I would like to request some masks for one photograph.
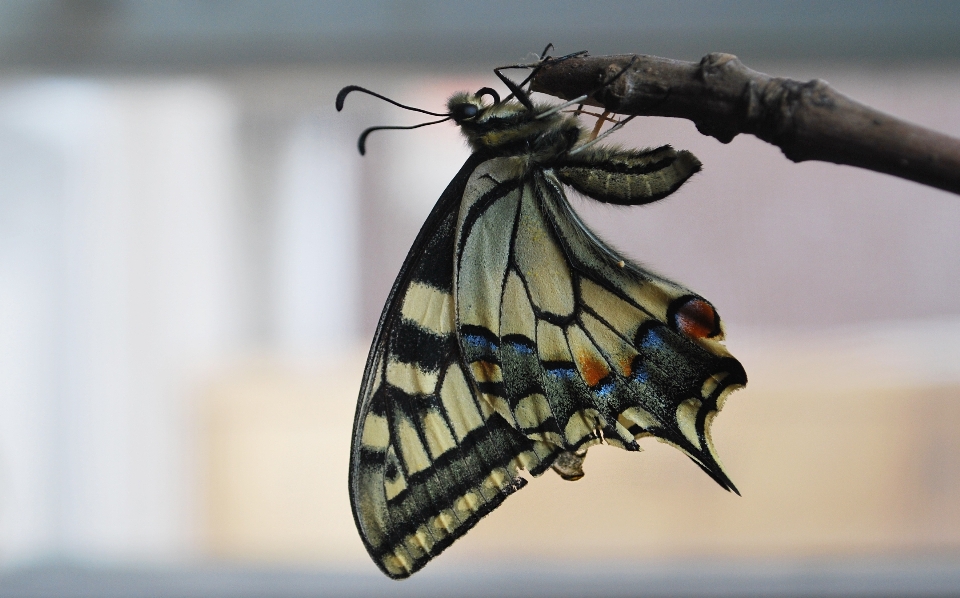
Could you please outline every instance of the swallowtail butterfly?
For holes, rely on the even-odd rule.
[[[568,481],[580,479],[588,447],[602,443],[637,452],[637,438],[651,436],[677,447],[725,489],[737,491],[721,467],[710,437],[710,424],[729,392],[746,384],[744,368],[722,345],[723,329],[714,307],[701,296],[634,263],[598,238],[579,218],[565,196],[564,185],[600,202],[627,205],[647,204],[669,195],[701,168],[693,154],[668,147],[640,150],[603,147],[575,116],[560,110],[586,99],[555,105],[533,104],[525,87],[510,80],[500,70],[524,66],[535,69],[550,57],[536,63],[494,69],[512,93],[502,101],[492,88],[451,96],[445,115],[409,107],[357,86],[347,86],[337,97],[338,111],[349,93],[359,90],[405,108],[454,120],[474,152],[441,195],[407,255],[382,313],[365,369],[354,425],[350,461],[349,492],[356,525],[371,557],[388,577],[405,578],[417,571],[528,482],[519,470],[536,477],[551,469]],[[361,154],[368,134],[377,129],[414,127],[371,127],[360,136]]]

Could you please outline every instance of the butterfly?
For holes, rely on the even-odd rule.
[[[596,201],[637,206],[668,196],[701,168],[693,154],[666,146],[642,150],[606,147],[565,109],[587,97],[558,105],[534,103],[525,87],[546,59],[546,50],[537,64],[500,67],[494,71],[512,93],[502,100],[492,88],[452,95],[443,114],[403,105],[359,86],[346,86],[337,96],[337,110],[355,90],[442,119],[408,127],[370,127],[358,140],[363,155],[368,134],[381,129],[415,128],[453,119],[474,151],[439,198],[406,257],[383,310],[365,368],[353,430],[348,491],[358,531],[371,558],[389,578],[408,578],[528,482],[521,470],[536,478],[551,468],[567,481],[581,479],[588,447],[602,443],[638,452],[637,439],[650,436],[677,447],[722,487],[737,492],[721,466],[711,440],[710,424],[730,392],[746,384],[745,370],[723,345],[723,327],[715,308],[701,296],[630,261],[592,232],[573,210],[564,192],[565,185]],[[520,66],[534,71],[519,85],[500,71]]]

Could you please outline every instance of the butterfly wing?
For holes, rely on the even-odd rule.
[[[456,338],[453,286],[453,261],[458,209],[469,176],[484,159],[476,154],[467,162],[439,200],[409,252],[382,314],[366,368],[354,425],[349,484],[353,514],[365,546],[375,562],[390,577],[403,579],[419,569],[525,483],[517,475],[517,455],[530,450],[532,442],[514,429],[482,401],[469,383]]]
[[[473,197],[465,196],[459,215],[455,273],[458,339],[471,381],[481,396],[508,424],[534,442],[534,450],[522,456],[521,461],[535,476],[551,465],[566,479],[578,479],[586,448],[603,441],[630,450],[638,450],[635,439],[649,434],[678,447],[724,488],[735,489],[719,464],[710,435],[710,424],[728,393],[746,383],[744,368],[721,345],[722,327],[713,306],[693,292],[628,262],[594,235],[573,212],[556,177],[549,171],[536,171],[521,182],[503,174],[511,171],[508,157],[486,162],[474,173]]]
[[[384,310],[366,368],[354,428],[349,485],[355,520],[368,552],[388,576],[401,579],[417,571],[526,482],[516,474],[521,467],[537,476],[551,466],[567,479],[578,479],[587,446],[603,442],[638,451],[635,439],[649,434],[677,446],[724,487],[734,488],[719,466],[708,429],[726,394],[747,382],[742,366],[719,343],[723,331],[712,305],[686,289],[627,262],[590,232],[569,205],[559,182],[548,170],[526,175],[518,158],[486,158],[474,154],[441,197],[409,253]]]

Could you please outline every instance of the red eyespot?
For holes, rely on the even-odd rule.
[[[675,329],[692,338],[710,338],[719,334],[720,330],[719,317],[711,304],[702,299],[694,297],[677,299],[675,311],[673,309],[672,324]]]

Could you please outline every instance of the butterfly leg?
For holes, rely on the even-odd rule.
[[[604,123],[609,121],[612,122],[612,120],[609,116],[610,112],[605,110],[597,117],[597,121],[589,137],[590,141],[593,141],[597,139],[600,133],[602,127]]]
[[[515,97],[529,110],[533,110],[533,105],[529,97],[530,89],[524,90],[523,87],[528,84],[542,67],[548,60],[554,63],[564,61],[568,59],[586,54],[586,50],[576,52],[557,58],[547,58],[547,54],[553,46],[552,43],[545,48],[538,61],[532,64],[517,64],[498,67],[494,69],[495,75],[510,89],[511,93],[505,100]],[[501,71],[515,68],[527,68],[532,69],[530,73],[521,83],[517,84],[505,76]]]

